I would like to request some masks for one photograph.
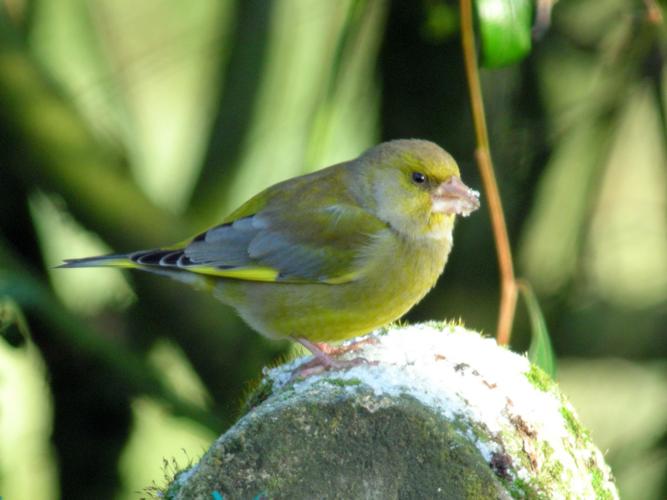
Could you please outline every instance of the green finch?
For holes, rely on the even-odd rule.
[[[356,337],[399,318],[415,305],[435,284],[443,270],[452,246],[452,234],[456,215],[466,216],[479,207],[479,194],[462,183],[456,161],[436,144],[422,140],[395,140],[373,147],[355,159],[279,183],[254,196],[214,227],[179,245],[105,256],[66,260],[62,267],[84,267],[103,266],[133,268],[172,277],[210,291],[223,302],[233,307],[251,327],[270,338],[288,338],[299,342],[309,349],[324,367],[336,366],[325,343]]]

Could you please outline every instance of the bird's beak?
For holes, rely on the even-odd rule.
[[[465,185],[459,177],[453,176],[438,186],[432,196],[433,204],[432,212],[436,213],[453,214],[461,215],[465,217],[480,207],[479,192],[473,190]]]

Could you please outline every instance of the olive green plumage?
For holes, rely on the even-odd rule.
[[[254,329],[271,338],[300,338],[315,342],[343,340],[372,330],[402,316],[432,288],[442,271],[452,246],[452,232],[456,214],[466,215],[478,207],[477,194],[461,183],[458,166],[451,156],[434,143],[421,140],[397,140],[377,145],[356,159],[274,185],[249,200],[216,226],[181,245],[120,255],[68,260],[62,267],[106,266],[134,268],[170,276],[209,290],[223,302],[233,306]]]

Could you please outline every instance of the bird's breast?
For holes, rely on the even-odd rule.
[[[257,330],[270,337],[302,337],[317,342],[326,342],[342,340],[364,334],[399,318],[423,298],[426,293],[434,286],[445,265],[451,246],[450,240],[426,238],[416,239],[404,239],[391,230],[376,239],[365,251],[358,264],[363,270],[355,280],[342,284],[323,284],[249,283],[226,281],[220,284],[218,291],[222,300],[236,307],[247,322]]]
[[[367,275],[369,293],[374,293],[378,300],[397,308],[404,308],[403,314],[417,302],[434,286],[444,267],[451,248],[451,239],[438,239],[427,238],[413,239],[394,237],[391,242],[378,251],[378,255],[371,266]]]

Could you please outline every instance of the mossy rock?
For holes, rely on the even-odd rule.
[[[299,379],[291,375],[304,358],[268,371],[247,413],[212,445],[200,462],[177,476],[165,494],[167,498],[200,499],[311,498],[437,498],[460,499],[536,498],[618,498],[609,468],[576,417],[576,413],[558,391],[557,385],[524,358],[496,345],[493,341],[455,325],[431,324],[385,330],[371,335],[373,340],[349,355],[377,362]]]

